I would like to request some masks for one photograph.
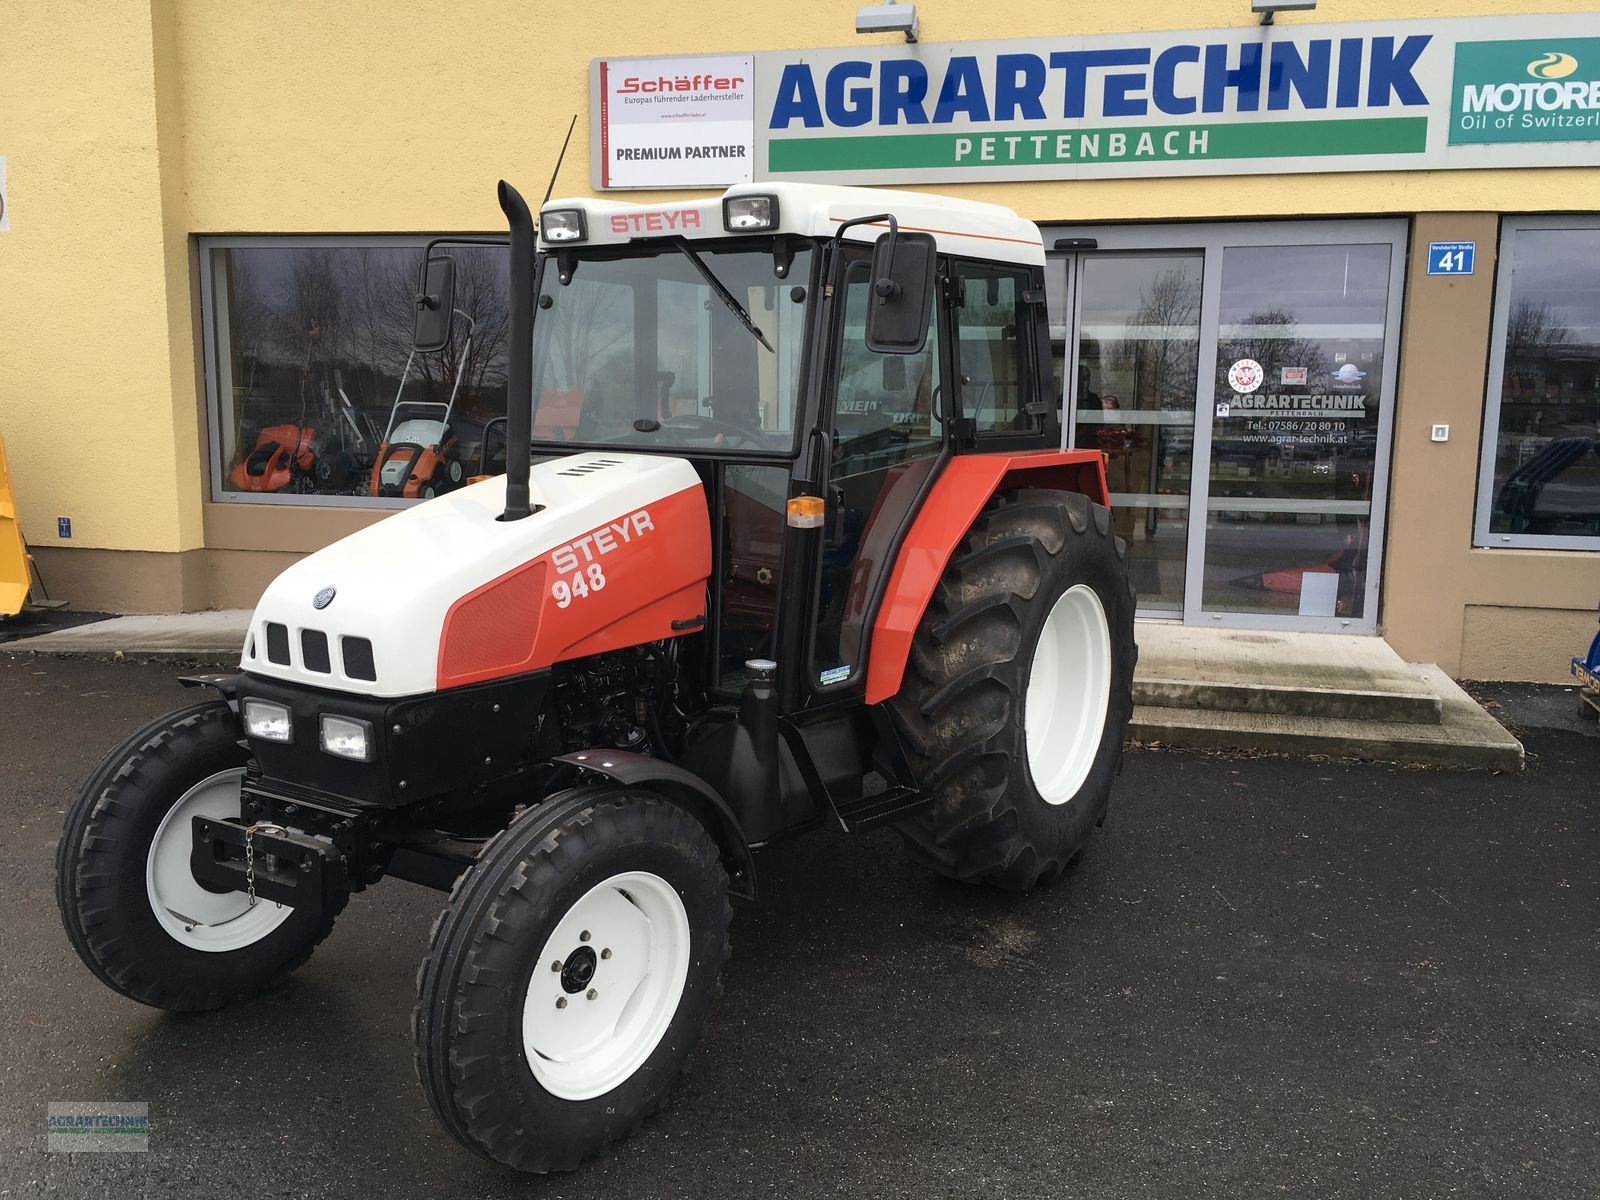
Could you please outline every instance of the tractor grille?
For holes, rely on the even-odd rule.
[[[265,660],[277,666],[300,669],[310,674],[338,677],[340,671],[350,681],[377,682],[374,647],[370,639],[360,636],[332,634],[319,629],[300,629],[292,631],[287,624],[268,621],[258,628],[265,639]],[[253,630],[246,642],[244,657],[246,663],[256,661],[260,646],[257,633]],[[334,657],[333,644],[338,643],[338,660]]]

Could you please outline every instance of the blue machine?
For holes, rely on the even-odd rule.
[[[1571,664],[1571,672],[1583,689],[1581,698],[1587,715],[1593,715],[1600,711],[1600,633],[1597,633],[1590,645],[1586,657],[1574,657]]]

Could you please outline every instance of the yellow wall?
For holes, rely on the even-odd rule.
[[[73,517],[75,546],[175,551],[200,545],[190,292],[181,179],[163,170],[176,167],[173,93],[158,86],[163,64],[149,4],[122,0],[8,4],[0,18],[0,154],[6,155],[11,232],[0,234],[0,273],[6,304],[0,323],[0,418],[10,451],[25,535],[34,543],[55,543],[55,516]]]
[[[464,0],[448,5],[365,0],[20,0],[0,16],[0,151],[7,159],[13,229],[0,237],[0,276],[9,305],[0,326],[0,419],[12,456],[26,532],[37,546],[56,547],[54,517],[74,517],[74,546],[171,553],[209,548],[147,587],[179,587],[185,603],[238,602],[235,585],[369,517],[204,504],[190,235],[207,233],[476,231],[502,227],[492,185],[503,175],[534,196],[541,194],[570,115],[580,122],[557,192],[589,190],[587,68],[591,57],[894,43],[899,35],[859,38],[852,31],[857,0],[816,0],[800,5],[634,0],[567,6]],[[1590,169],[1272,176],[949,186],[948,191],[1004,202],[1042,222],[1299,214],[1488,213],[1600,208],[1600,166]],[[1031,0],[976,6],[965,0],[918,0],[924,41],[1250,26],[1247,0]],[[1397,596],[1401,640],[1455,664],[1518,595],[1496,583],[1443,596],[1449,633],[1428,632],[1425,601],[1405,598],[1425,582],[1391,553],[1385,603]],[[1429,565],[1499,580],[1514,568],[1469,547],[1476,436],[1482,405],[1482,365],[1462,372],[1447,519],[1458,551]],[[1320,13],[1284,15],[1282,23],[1506,14],[1508,0],[1324,0]],[[1402,379],[1396,465],[1405,470],[1431,385],[1416,365]],[[1392,524],[1400,547],[1431,498],[1401,481]],[[1525,0],[1529,11],[1582,13],[1593,0]],[[117,583],[80,570],[84,594],[117,598]],[[148,571],[159,555],[123,555],[119,569]],[[1581,585],[1561,582],[1558,608],[1573,603]],[[1479,220],[1489,245],[1493,221]]]

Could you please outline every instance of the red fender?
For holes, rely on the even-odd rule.
[[[914,635],[948,561],[991,496],[1002,488],[1028,486],[1082,493],[1098,504],[1110,506],[1103,453],[1097,449],[959,455],[950,461],[935,482],[901,547],[872,629],[865,697],[867,704],[887,700],[899,691]]]

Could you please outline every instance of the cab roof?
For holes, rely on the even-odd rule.
[[[636,204],[586,196],[548,201],[540,212],[580,209],[585,215],[586,236],[582,242],[540,242],[545,248],[624,244],[634,240],[677,236],[696,239],[770,235],[775,232],[822,238],[833,237],[841,224],[854,218],[891,213],[903,231],[932,233],[941,253],[1030,265],[1044,265],[1044,249],[1038,227],[1004,206],[919,192],[785,182],[738,184],[708,199]],[[766,195],[777,198],[777,226],[749,234],[725,229],[722,204],[729,198]],[[846,240],[871,243],[889,226],[886,221],[851,227],[844,235]]]

